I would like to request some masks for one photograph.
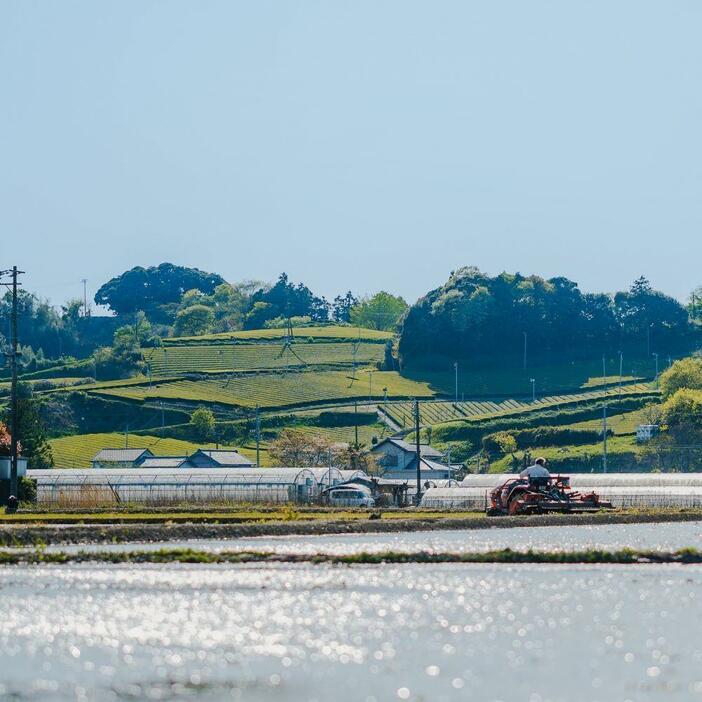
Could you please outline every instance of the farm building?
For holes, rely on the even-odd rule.
[[[91,461],[92,468],[108,469],[111,468],[128,468],[140,465],[146,458],[154,456],[150,449],[140,448],[132,448],[116,449],[104,448],[97,453]]]
[[[149,468],[105,469],[97,471],[92,469],[30,470],[27,476],[37,481],[37,499],[40,504],[87,505],[130,502],[159,504],[227,501],[231,502],[280,503],[305,503],[317,497],[321,489],[314,473],[307,468],[284,468],[260,469],[185,469]]]
[[[239,453],[236,449],[230,448],[223,449],[199,449],[188,457],[188,467],[207,468],[249,468],[254,466],[253,462]]]
[[[252,468],[255,464],[233,448],[224,449],[199,449],[188,456],[155,456],[149,449],[103,449],[91,460],[92,468],[134,468],[138,467],[153,468]]]

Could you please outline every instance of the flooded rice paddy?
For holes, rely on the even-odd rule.
[[[442,530],[373,534],[351,534],[304,536],[273,536],[210,540],[197,539],[144,544],[134,543],[60,546],[48,547],[48,551],[76,552],[81,551],[112,551],[155,550],[163,548],[190,548],[208,551],[262,551],[286,554],[318,554],[347,555],[359,553],[376,553],[390,551],[409,553],[420,551],[439,553],[480,552],[508,548],[521,551],[533,550],[544,551],[562,550],[577,551],[594,548],[612,550],[628,548],[643,550],[651,549],[670,551],[688,547],[702,548],[702,522],[670,522],[666,523],[644,524],[574,525],[463,530]]]
[[[45,701],[84,700],[214,700],[294,701],[478,700],[544,702],[683,700],[702,699],[702,566],[593,566],[419,565],[340,567],[304,565],[230,566],[175,565],[143,566],[81,564],[68,566],[8,567],[0,570],[4,622],[0,632],[0,699]]]

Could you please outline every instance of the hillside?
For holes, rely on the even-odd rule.
[[[455,423],[498,420],[595,403],[605,399],[651,396],[652,385],[639,379],[651,376],[650,362],[630,362],[620,390],[615,358],[608,359],[603,373],[601,361],[545,365],[528,369],[503,367],[486,370],[473,369],[467,364],[459,366],[459,402],[455,402],[455,372],[382,370],[389,333],[340,326],[296,328],[293,344],[285,344],[285,330],[270,329],[165,339],[160,347],[142,349],[147,374],[126,379],[95,382],[85,378],[58,378],[34,384],[37,395],[60,401],[75,396],[72,407],[88,416],[77,424],[87,430],[51,440],[57,466],[85,466],[101,446],[123,446],[131,426],[130,445],[146,445],[158,454],[182,453],[197,444],[186,418],[198,406],[212,407],[218,420],[220,441],[241,447],[249,456],[254,449],[253,410],[258,406],[262,414],[262,464],[268,463],[266,445],[286,426],[325,436],[333,441],[355,441],[354,402],[366,408],[365,414],[379,412],[377,420],[364,418],[359,427],[359,441],[365,444],[413,425],[412,400],[421,399],[421,426],[441,428]],[[531,378],[536,378],[536,402],[531,402]],[[323,422],[319,418],[329,409],[334,410]]]

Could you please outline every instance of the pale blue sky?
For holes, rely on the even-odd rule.
[[[273,279],[283,270],[328,297],[349,289],[361,294],[384,288],[413,300],[445,280],[452,268],[473,264],[493,274],[503,270],[570,276],[586,290],[615,290],[643,273],[666,292],[683,299],[702,279],[702,4],[697,0],[503,1],[319,0],[66,1],[0,0],[0,228],[3,238],[1,269],[16,263],[28,271],[25,284],[58,302],[81,291],[80,278],[88,277],[90,290],[127,267],[170,261],[216,271],[233,281],[245,278]]]

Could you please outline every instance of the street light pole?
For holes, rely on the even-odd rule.
[[[524,340],[523,355],[523,369],[526,370],[527,366],[527,333],[525,330],[523,333]]]
[[[655,361],[655,377],[656,389],[658,388],[659,382],[659,355],[656,351],[653,354]]]
[[[535,382],[536,382],[535,378],[530,378],[530,380],[532,387],[532,403],[535,403]]]

